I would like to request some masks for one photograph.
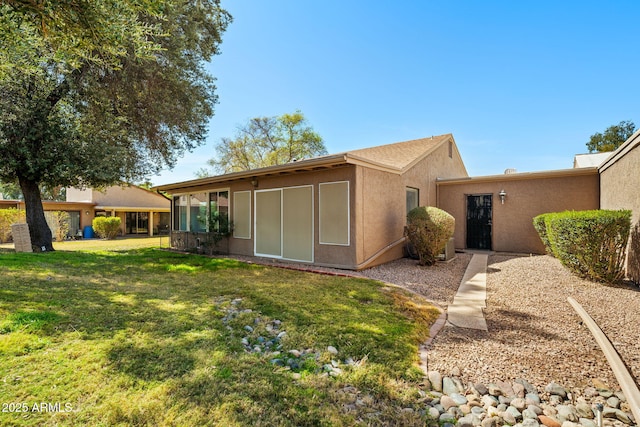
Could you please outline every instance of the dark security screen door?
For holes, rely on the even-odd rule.
[[[492,250],[491,242],[492,226],[492,195],[468,195],[467,198],[467,248],[472,249],[477,249]]]

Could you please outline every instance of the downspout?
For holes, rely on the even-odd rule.
[[[366,260],[359,264],[355,266],[355,270],[361,270],[366,268],[377,259],[390,250],[405,242],[407,238],[403,236],[403,237],[379,250]]]

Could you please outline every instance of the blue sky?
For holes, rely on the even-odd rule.
[[[500,174],[507,168],[516,168],[519,172],[571,168],[574,154],[585,153],[589,136],[623,120],[632,120],[640,127],[640,30],[635,21],[640,14],[640,1],[461,1],[451,0],[379,1],[223,0],[223,5],[235,17],[223,39],[221,55],[214,58],[208,68],[217,79],[219,102],[210,125],[207,143],[181,159],[173,170],[149,178],[155,185],[188,180],[215,155],[214,146],[222,137],[233,137],[236,127],[257,116],[273,116],[301,109],[314,129],[322,136],[329,154],[452,132],[470,175]]]

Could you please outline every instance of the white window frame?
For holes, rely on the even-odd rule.
[[[311,184],[306,184],[304,185],[273,188],[261,190],[254,190],[254,196],[253,229],[257,231],[257,215],[255,209],[257,206],[257,193],[273,191],[280,191],[280,255],[267,254],[257,253],[257,232],[254,235],[254,255],[257,256],[300,262],[308,262],[315,263],[315,257],[315,187]],[[311,260],[304,260],[284,257],[284,194],[286,189],[294,189],[296,188],[311,188]]]
[[[210,193],[228,192],[230,199],[232,194],[229,187],[221,188],[212,189],[205,191],[172,194],[172,198],[171,213],[172,216],[171,221],[171,231],[180,232],[191,232],[191,195],[196,194],[206,194],[207,205],[207,216],[210,216]],[[186,218],[187,230],[177,230],[173,228],[174,224],[175,207],[174,202],[174,197],[180,197],[183,196],[187,196],[186,214]],[[207,220],[206,228],[206,232],[209,232],[209,225]],[[229,207],[231,208],[231,202]],[[230,214],[231,217],[231,211]]]

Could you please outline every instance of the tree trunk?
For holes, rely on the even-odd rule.
[[[19,176],[19,182],[24,198],[26,214],[26,218],[29,230],[32,246],[34,252],[44,252],[53,251],[52,240],[52,234],[45,217],[42,203],[41,194],[38,183]]]

